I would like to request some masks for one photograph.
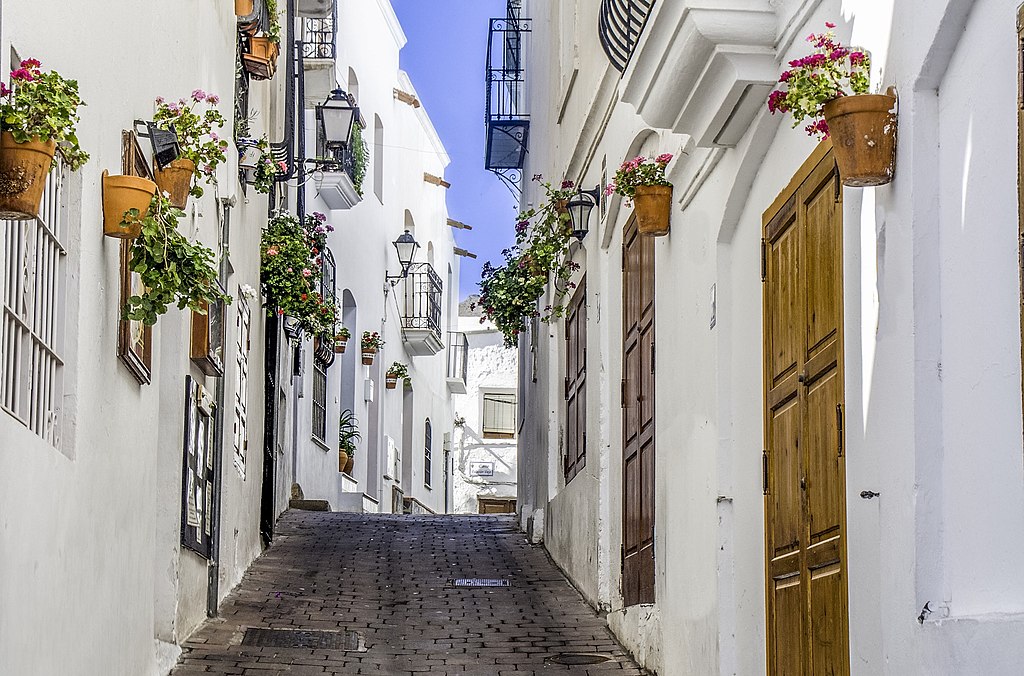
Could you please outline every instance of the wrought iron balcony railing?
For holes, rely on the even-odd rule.
[[[415,263],[410,266],[408,274],[404,281],[402,316],[402,330],[428,330],[435,334],[438,340],[442,339],[440,326],[443,288],[441,280],[429,263]]]
[[[465,385],[468,375],[468,339],[465,333],[449,331],[448,339],[447,378],[459,380]]]
[[[302,23],[302,48],[303,58],[312,59],[336,59],[336,24],[337,6],[335,2],[331,17],[321,18],[303,18]]]
[[[638,43],[656,0],[602,0],[598,27],[599,37],[603,48],[611,63],[618,71],[623,72],[626,68]]]
[[[508,0],[506,17],[491,19],[488,42],[486,68],[486,139],[485,166],[505,182],[514,192],[518,191],[528,146],[529,116],[525,109],[526,73],[524,60],[526,38],[530,32],[530,21],[520,17],[520,0]]]

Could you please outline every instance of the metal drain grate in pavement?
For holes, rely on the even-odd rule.
[[[365,652],[366,649],[362,635],[354,631],[326,631],[260,628],[247,628],[243,637],[242,645],[260,647],[322,649],[329,650]]]
[[[607,655],[578,653],[563,653],[547,658],[546,662],[562,665],[590,665],[599,664],[612,661],[612,657]]]
[[[455,579],[450,582],[451,586],[456,587],[511,587],[511,581],[507,579],[488,579],[464,578],[462,579]]]

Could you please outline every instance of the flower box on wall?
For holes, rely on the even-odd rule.
[[[320,195],[331,209],[350,209],[360,202],[361,198],[356,190],[352,179],[346,171],[340,169],[333,171],[325,171],[317,178],[316,183]]]
[[[223,352],[224,324],[224,303],[218,302],[211,305],[204,303],[206,314],[192,311],[190,358],[206,376],[221,377],[224,372],[222,356]]]
[[[260,80],[267,80],[272,78],[276,72],[280,48],[278,43],[267,37],[250,37],[249,51],[242,55],[243,65],[251,77]]]

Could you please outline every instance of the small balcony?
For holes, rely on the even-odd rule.
[[[468,361],[468,339],[465,333],[459,332],[448,332],[447,386],[450,392],[456,394],[467,394]]]
[[[399,298],[402,310],[401,317],[404,343],[408,354],[415,356],[426,356],[435,355],[445,348],[440,327],[442,296],[442,281],[429,263],[418,263],[410,266],[408,274],[404,280]]]
[[[306,109],[311,109],[323,102],[338,85],[336,77],[336,27],[335,15],[336,11],[331,2],[331,9],[324,18],[302,18],[301,39],[304,79],[304,104]]]
[[[362,198],[354,183],[355,169],[355,155],[349,148],[342,148],[335,151],[324,151],[328,161],[321,164],[320,168],[316,173],[316,185],[319,193],[330,209],[350,209],[360,202]]]

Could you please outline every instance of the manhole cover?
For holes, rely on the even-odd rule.
[[[450,583],[455,587],[511,587],[511,581],[506,579],[483,579],[468,578],[464,579],[455,579]]]
[[[299,648],[362,652],[366,650],[362,635],[354,631],[324,631],[258,628],[247,628],[242,641],[242,645],[258,647]]]
[[[591,665],[604,663],[613,660],[610,656],[598,654],[568,653],[563,653],[547,658],[548,662],[561,665]]]

